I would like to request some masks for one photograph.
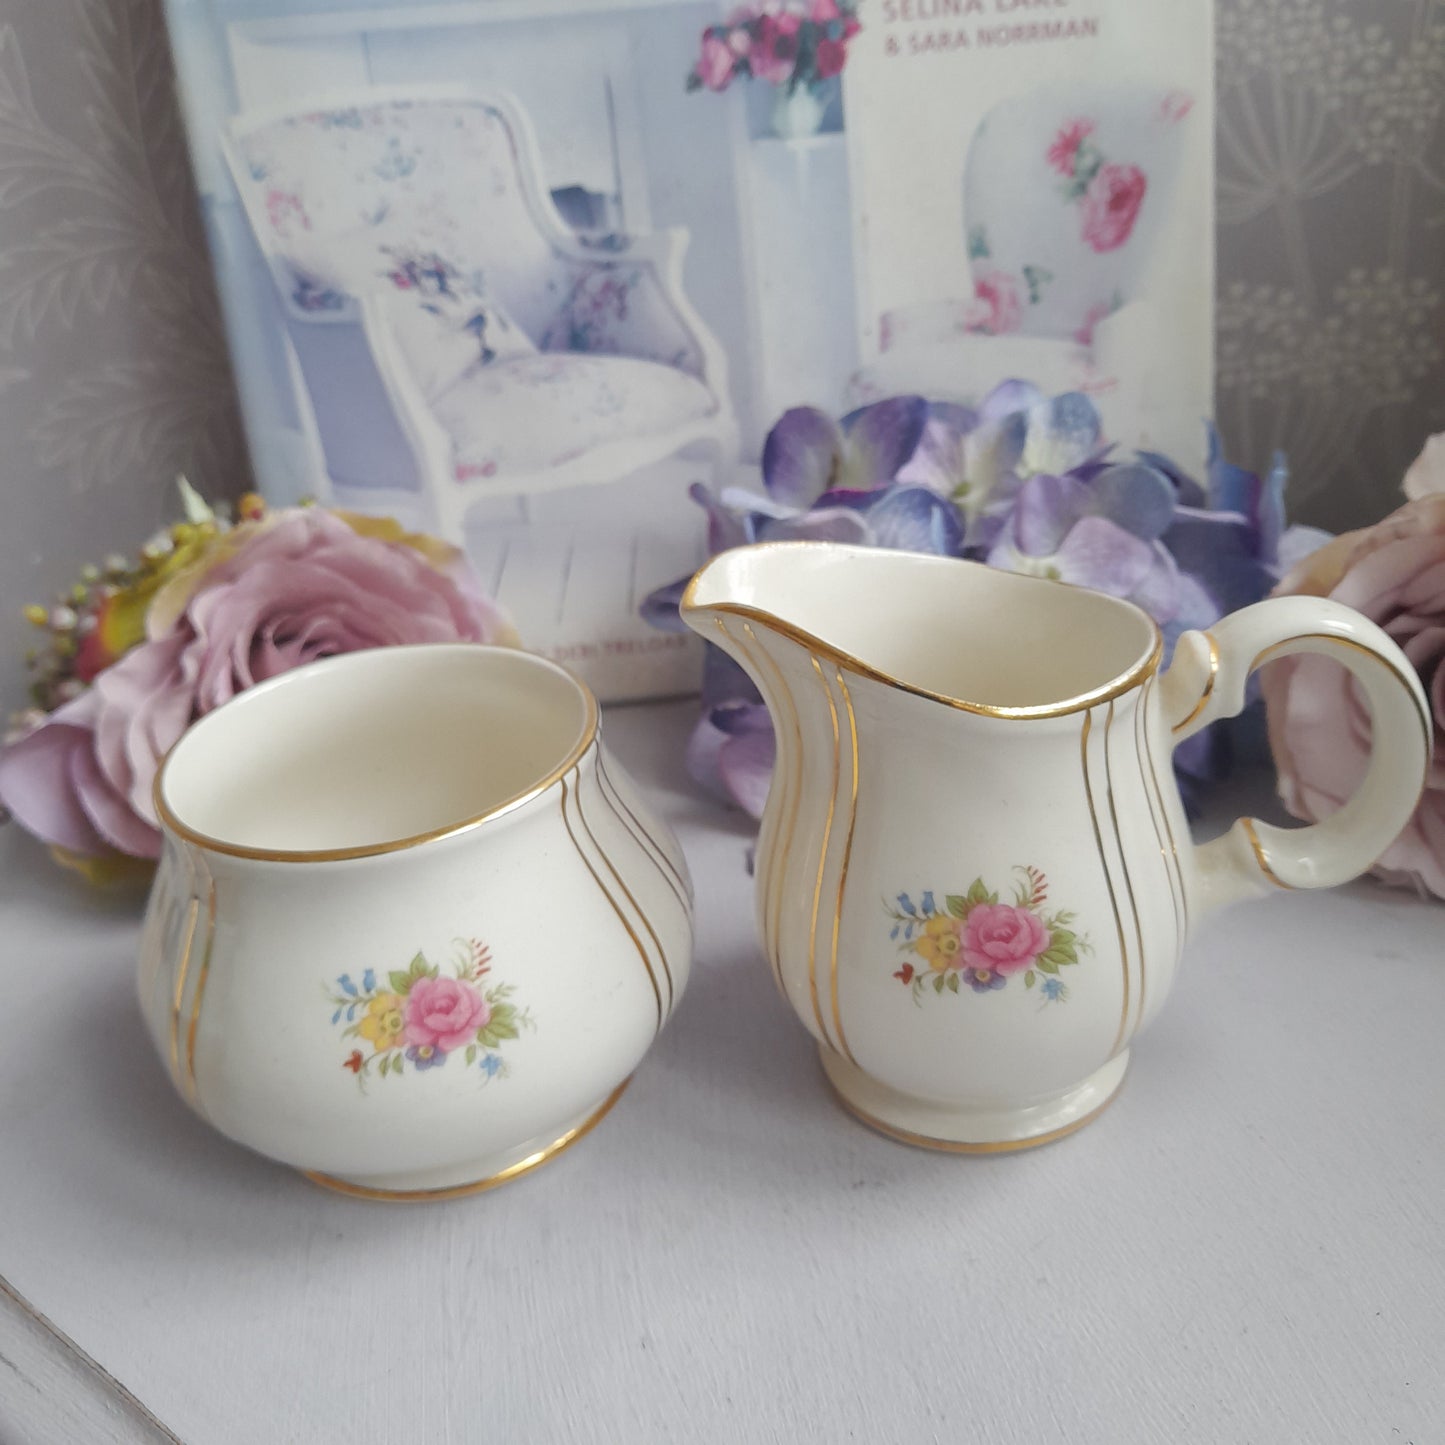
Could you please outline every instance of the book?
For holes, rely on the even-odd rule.
[[[740,7],[679,0],[166,0],[186,122],[259,489],[277,505],[305,499],[388,515],[461,543],[530,646],[571,666],[607,701],[691,691],[699,669],[693,639],[652,630],[638,615],[642,598],[705,557],[704,519],[693,488],[758,487],[764,438],[783,411],[806,404],[837,414],[900,392],[967,403],[1011,375],[1095,396],[1114,440],[1195,456],[1210,407],[1212,286],[1211,5],[1202,0],[764,0]]]

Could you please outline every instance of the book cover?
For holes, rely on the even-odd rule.
[[[608,700],[689,691],[699,675],[692,639],[652,631],[637,615],[642,598],[703,559],[703,519],[689,488],[757,484],[764,437],[785,409],[806,403],[837,413],[900,391],[967,402],[1010,375],[1096,396],[1115,440],[1197,455],[1211,378],[1211,7],[1206,0],[764,0],[740,6],[670,0],[166,0],[187,125],[259,487],[279,505],[305,498],[393,516],[461,543],[530,646],[572,666]]]

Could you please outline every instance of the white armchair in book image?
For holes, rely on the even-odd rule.
[[[510,94],[467,87],[416,86],[310,97],[281,111],[242,112],[228,121],[222,150],[280,297],[290,356],[319,456],[315,468],[335,504],[408,513],[423,499],[424,523],[461,543],[469,513],[524,519],[542,496],[567,490],[567,522],[583,529],[649,510],[633,496],[621,509],[613,490],[675,455],[702,456],[731,467],[739,448],[723,350],[682,290],[685,230],[588,238],[566,225],[547,186],[527,113]],[[678,508],[686,511],[685,485],[672,484]]]
[[[988,110],[969,139],[961,182],[960,292],[887,310],[877,320],[878,357],[854,379],[857,400],[914,389],[967,401],[993,377],[1025,375],[1048,391],[1085,390],[1096,394],[1103,408],[1135,414],[1148,399],[1132,393],[1149,385],[1153,348],[1168,343],[1168,298],[1162,297],[1173,210],[1193,103],[1185,90],[1122,86],[1112,87],[1055,86],[1008,98]],[[1113,432],[1133,430],[1121,417]]]

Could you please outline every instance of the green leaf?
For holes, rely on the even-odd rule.
[[[947,895],[945,901],[948,912],[953,916],[960,919],[965,919],[969,911],[970,903],[965,897],[958,895]]]
[[[941,995],[945,986],[945,978],[941,973],[934,976],[933,985],[935,992]]]
[[[466,1047],[464,1058],[467,1065],[472,1065],[475,1061],[477,1053],[477,1045],[471,1044]]]
[[[1059,963],[1045,954],[1038,957],[1035,961],[1035,966],[1040,972],[1053,975],[1058,973]]]
[[[499,1022],[510,1023],[516,1018],[516,1005],[502,1003],[494,1006],[491,1013],[491,1023],[495,1024]]]
[[[947,978],[947,987],[955,994],[959,992],[959,975],[955,972],[950,972]]]
[[[413,975],[402,971],[391,971],[388,975],[388,981],[393,991],[403,995],[408,992],[413,981]]]
[[[1026,988],[1031,989],[1034,987],[1037,981],[1037,974],[1032,968],[1025,973],[1024,980]]]
[[[490,1026],[480,1031],[477,1036],[477,1043],[488,1048],[497,1048],[501,1041],[499,1037]]]
[[[493,1034],[499,1039],[519,1039],[519,1032],[516,1026],[510,1021],[500,1022],[494,1018],[488,1028],[488,1032]]]
[[[1041,956],[1041,960],[1047,960],[1055,966],[1073,965],[1078,962],[1077,954],[1072,941],[1064,943],[1055,942]]]
[[[975,879],[968,891],[966,902],[970,907],[982,903],[997,902],[997,895],[991,895],[980,877]]]

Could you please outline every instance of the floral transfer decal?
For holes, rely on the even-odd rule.
[[[892,976],[911,989],[915,1004],[921,1005],[930,987],[935,994],[959,993],[962,983],[981,994],[1004,988],[1010,979],[1021,974],[1026,989],[1038,988],[1043,1004],[1066,1000],[1070,992],[1059,971],[1079,963],[1081,953],[1092,952],[1089,940],[1072,929],[1076,916],[1069,910],[1046,911],[1048,883],[1041,869],[1019,866],[1011,904],[1002,902],[978,877],[964,894],[945,894],[943,909],[938,907],[932,890],[925,890],[917,903],[905,892],[884,907],[894,923],[890,936],[907,956]]]
[[[490,951],[478,941],[457,939],[448,977],[419,951],[406,969],[390,971],[380,983],[374,969],[365,969],[359,986],[345,973],[326,992],[333,1009],[332,1025],[343,1025],[341,1039],[359,1041],[340,1065],[355,1075],[364,1092],[366,1079],[436,1069],[459,1053],[463,1067],[477,1067],[487,1082],[508,1072],[500,1050],[504,1042],[519,1039],[521,1029],[534,1027],[528,1010],[518,1008],[512,1000],[514,985],[486,982],[491,968]]]
[[[1096,126],[1092,119],[1077,118],[1063,125],[1044,155],[1047,166],[1064,179],[1063,195],[1066,202],[1079,204],[1082,240],[1100,255],[1121,248],[1131,237],[1149,185],[1145,173],[1136,165],[1109,162],[1093,138]]]

